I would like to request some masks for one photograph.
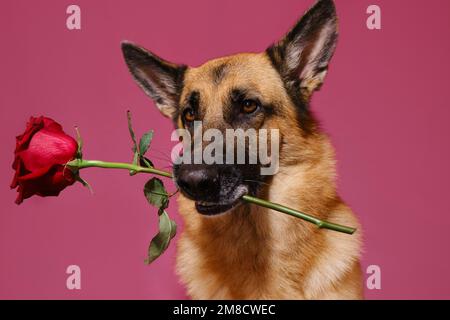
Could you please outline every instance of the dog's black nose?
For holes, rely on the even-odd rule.
[[[215,166],[195,165],[180,165],[175,172],[176,177],[176,181],[181,190],[185,193],[185,195],[195,200],[201,200],[205,201],[210,200],[219,194],[220,190],[219,176],[217,168]]]

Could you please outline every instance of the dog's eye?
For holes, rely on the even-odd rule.
[[[186,122],[191,122],[195,120],[195,114],[193,109],[192,108],[188,108],[183,111],[183,117]]]
[[[259,103],[256,101],[251,99],[247,99],[242,101],[242,112],[245,113],[249,114],[255,112],[259,107]]]

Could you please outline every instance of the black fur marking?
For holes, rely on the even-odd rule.
[[[238,102],[248,98],[248,90],[246,89],[240,88],[236,88],[231,90],[230,97],[232,102]]]
[[[188,103],[191,108],[195,110],[193,111],[198,111],[200,102],[200,93],[197,91],[192,91],[189,96],[188,99]]]
[[[255,114],[263,112],[265,117],[269,117],[275,115],[279,113],[273,104],[261,100],[258,94],[254,93],[251,89],[241,88],[233,88],[230,93],[228,102],[224,104],[223,113],[224,120],[228,123],[233,124],[245,122],[250,121]],[[260,109],[251,114],[247,115],[242,115],[242,103],[247,99],[255,100],[259,105]]]
[[[223,79],[226,76],[228,67],[227,64],[221,64],[212,70],[212,77],[214,84],[219,85],[220,83]]]

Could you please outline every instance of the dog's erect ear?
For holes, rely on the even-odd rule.
[[[122,50],[127,65],[131,73],[139,85],[144,91],[148,95],[152,98],[162,114],[168,117],[173,118],[177,110],[179,96],[182,89],[183,76],[187,66],[173,64],[163,60],[154,54],[141,47],[128,42],[122,42]]]
[[[267,49],[267,53],[283,78],[289,89],[300,91],[304,98],[309,98],[313,91],[319,89],[323,81],[327,71],[329,62],[334,52],[338,36],[336,11],[335,6],[332,0],[320,0],[311,8],[304,15],[285,37],[278,42]]]

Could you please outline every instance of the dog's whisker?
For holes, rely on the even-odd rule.
[[[164,157],[165,160],[172,161],[171,157],[164,151],[161,151],[156,148],[155,149],[151,149],[150,152],[150,153],[155,152],[159,153],[162,157]]]
[[[171,161],[169,161],[169,160],[162,157],[157,156],[153,155],[152,155],[149,157],[152,161],[152,159],[156,159],[164,162],[165,163],[171,163]]]
[[[269,186],[269,184],[265,182],[261,181],[248,179],[244,179],[243,181],[248,182],[253,182],[266,185]]]

